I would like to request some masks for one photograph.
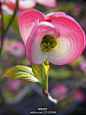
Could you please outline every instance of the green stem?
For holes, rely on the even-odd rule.
[[[48,73],[50,72],[48,72],[45,78],[44,84],[45,88],[43,89],[48,90]],[[49,61],[46,59],[44,63],[46,64],[44,65],[49,65]]]
[[[2,29],[3,32],[2,32],[2,36],[1,36],[1,48],[0,48],[0,54],[1,54],[1,51],[3,46],[3,41],[6,34],[11,24],[12,23],[14,19],[18,9],[18,0],[16,0],[16,6],[15,6],[14,14],[13,15],[6,29],[5,30]],[[2,22],[3,22],[3,15],[1,16],[2,17]],[[2,24],[3,24],[3,23]],[[2,28],[3,28],[3,27]]]

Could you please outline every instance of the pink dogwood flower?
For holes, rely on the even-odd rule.
[[[56,86],[52,89],[52,91],[53,93],[58,95],[59,94],[66,94],[69,90],[67,86],[66,85],[62,85],[60,84]]]
[[[67,86],[65,85],[60,84],[51,89],[52,94],[53,94],[57,97],[59,98],[57,99],[61,99],[65,98],[65,97],[67,94],[69,90]]]
[[[36,2],[42,5],[50,7],[56,7],[56,0],[19,0],[19,7],[18,5],[19,10],[23,10],[34,7],[36,4]],[[6,5],[12,10],[14,10],[16,2],[16,0],[2,0],[2,3]]]
[[[71,10],[71,14],[74,15],[78,15],[82,12],[83,8],[83,6],[81,4],[77,3],[76,5],[75,3]]]
[[[4,50],[11,54],[12,55],[17,56],[15,57],[20,57],[24,56],[25,52],[25,48],[23,43],[20,41],[12,41],[12,42],[4,47]]]
[[[25,48],[22,42],[18,41],[13,41],[15,42],[10,43],[9,48],[10,48],[9,53],[17,57],[21,57],[24,56],[25,52]]]
[[[10,90],[14,90],[14,91],[19,89],[21,87],[22,83],[22,81],[18,80],[9,79],[6,84],[6,87],[10,89]]]
[[[73,97],[73,99],[78,102],[82,102],[85,101],[85,94],[79,89],[78,89],[74,92]]]
[[[19,9],[17,12],[16,17],[19,17],[24,10],[30,8],[34,7],[36,4],[36,2],[42,5],[49,7],[56,7],[56,0],[46,0],[48,1],[44,0],[19,0],[18,10]],[[9,15],[7,14],[12,15],[13,14],[16,2],[16,0],[1,0],[2,4],[2,13],[5,15]]]
[[[22,10],[34,7],[35,5],[35,1],[37,0],[19,0],[19,7],[18,5],[19,10]],[[2,3],[6,5],[12,10],[14,10],[16,2],[16,0],[2,0]]]
[[[61,65],[69,63],[79,57],[84,49],[85,45],[85,34],[81,27],[75,19],[68,15],[63,12],[58,12],[50,13],[46,15],[42,13],[37,10],[33,9],[29,9],[29,10],[24,11],[19,18],[18,22],[21,36],[25,45],[26,49],[26,55],[28,59],[32,64],[37,65],[41,64],[47,59],[52,63],[56,65]]]

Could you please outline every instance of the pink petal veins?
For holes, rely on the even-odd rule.
[[[84,49],[84,36],[85,36],[83,31],[79,24],[73,19],[71,21],[72,16],[70,19],[69,15],[67,19],[67,16],[60,16],[55,18],[54,18],[51,23],[60,31],[60,36],[57,40],[58,45],[57,46],[52,52],[49,52],[49,54],[48,58],[50,62],[57,65],[61,65],[66,64],[74,60],[79,56],[80,56],[82,52]]]
[[[30,25],[31,27],[31,25],[35,20],[39,19],[39,22],[45,20],[44,18],[44,14],[43,14],[40,12],[34,9],[31,9],[27,10],[23,13],[22,14],[19,18],[18,22],[19,24],[20,33],[22,37],[24,44],[26,44],[26,42],[30,34],[31,30]]]

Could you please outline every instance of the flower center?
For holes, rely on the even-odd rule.
[[[57,46],[57,42],[55,38],[51,35],[45,35],[42,39],[40,46],[43,52],[45,53],[53,50],[51,49],[54,48]]]
[[[14,47],[15,52],[17,50],[19,49],[16,47]]]

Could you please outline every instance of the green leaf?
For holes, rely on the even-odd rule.
[[[32,68],[31,68],[27,66],[24,66],[18,65],[6,71],[4,75],[1,77],[7,77],[13,79],[17,79],[22,81],[31,82],[39,82],[39,80],[34,76],[32,72]]]
[[[43,63],[40,65],[35,65],[31,64],[32,66],[32,70],[34,74],[35,77],[39,80],[41,84],[44,89],[47,89],[47,81],[48,77],[47,79],[48,75],[48,72],[50,65]]]

